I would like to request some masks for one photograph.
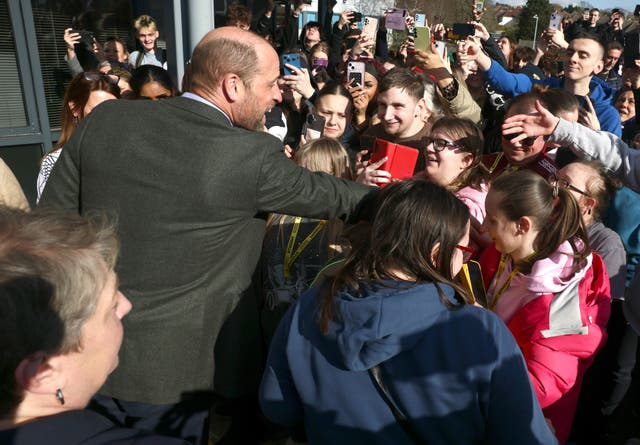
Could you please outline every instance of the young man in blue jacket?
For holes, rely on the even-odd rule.
[[[563,88],[576,96],[583,108],[588,109],[585,97],[589,97],[600,125],[600,129],[621,136],[620,115],[611,104],[613,92],[609,86],[596,75],[602,71],[604,64],[604,49],[601,43],[594,37],[587,35],[580,35],[569,42],[563,61],[564,67],[564,78],[549,78],[537,81],[523,74],[515,74],[507,71],[483,52],[478,45],[473,42],[466,42],[460,55],[463,61],[476,60],[479,68],[483,73],[484,78],[498,91],[505,94],[516,95],[530,91],[534,84],[540,84],[555,88]]]

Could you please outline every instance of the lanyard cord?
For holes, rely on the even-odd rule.
[[[519,271],[519,267],[516,265],[512,271],[498,290],[492,297],[489,307],[490,310],[493,310],[504,293],[510,284],[512,280]],[[502,275],[508,255],[502,254],[501,257],[498,270],[496,274],[495,286],[494,287],[498,285],[499,280]]]
[[[284,277],[286,281],[289,278],[292,265],[298,257],[326,224],[326,220],[320,221],[313,230],[300,244],[294,252],[293,247],[298,234],[299,229],[302,218],[297,216],[294,221],[293,229],[288,241],[284,261]]]

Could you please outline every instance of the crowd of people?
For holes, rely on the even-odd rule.
[[[567,18],[541,32],[535,49],[519,46],[506,36],[494,39],[482,23],[483,7],[474,4],[471,36],[447,40],[450,31],[443,23],[421,24],[404,11],[405,41],[390,41],[386,22],[403,11],[388,9],[371,32],[371,20],[345,9],[327,34],[316,21],[297,27],[305,2],[296,3],[283,13],[273,4],[256,20],[245,6],[228,5],[226,24],[206,34],[192,52],[180,89],[167,71],[166,54],[157,48],[158,24],[145,14],[133,22],[139,49],[130,53],[120,38],[109,38],[102,46],[74,29],[65,29],[66,60],[73,77],[63,100],[61,137],[43,158],[37,182],[38,207],[30,212],[16,179],[3,163],[0,221],[0,442],[10,444],[55,443],[257,444],[265,442],[363,444],[630,444],[637,443],[638,382],[636,367],[640,326],[640,239],[640,156],[636,105],[640,87],[639,31],[625,29],[623,12],[614,9],[605,24],[596,8],[574,23]],[[418,48],[420,29],[428,26],[432,40]]]

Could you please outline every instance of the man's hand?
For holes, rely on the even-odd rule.
[[[482,41],[486,41],[490,38],[490,34],[487,29],[482,23],[478,22],[471,22],[474,26],[475,30],[475,36],[480,38]]]
[[[583,125],[596,131],[600,131],[600,124],[597,116],[591,101],[589,97],[585,95],[585,100],[587,108],[580,107],[579,112],[579,117],[578,122]]]
[[[72,34],[72,28],[69,28],[65,29],[63,37],[67,48],[67,51],[71,53],[71,52],[75,52],[74,46],[80,41],[81,37],[82,36],[78,33],[74,32]]]

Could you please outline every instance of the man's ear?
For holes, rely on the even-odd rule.
[[[597,62],[593,69],[593,75],[597,75],[603,70],[604,66],[604,60],[599,60],[601,61]]]
[[[17,367],[14,374],[17,382],[25,391],[42,394],[54,394],[56,389],[64,387],[64,379],[60,370],[60,365],[58,357],[50,358],[46,357],[43,353],[37,353],[22,360]]]
[[[426,113],[431,111],[427,110],[426,102],[424,98],[422,98],[417,101],[414,116],[417,117],[423,117]]]
[[[224,77],[221,84],[223,93],[228,102],[237,102],[241,99],[244,92],[244,84],[240,78],[236,74],[232,73],[227,73]]]

